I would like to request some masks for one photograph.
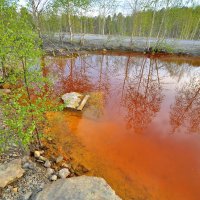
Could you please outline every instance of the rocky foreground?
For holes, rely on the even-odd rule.
[[[120,200],[120,199],[106,182],[103,178],[91,177],[83,175],[87,170],[82,167],[80,171],[80,166],[75,169],[60,156],[50,160],[43,156],[45,151],[34,151],[34,156],[23,156],[19,153],[15,152],[8,155],[2,155],[0,162],[0,199],[5,200],[101,200]]]

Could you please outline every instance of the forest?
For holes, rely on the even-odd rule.
[[[53,12],[47,12],[40,16],[40,23],[42,32],[48,34],[62,32],[70,32],[69,24],[71,24],[71,29],[73,33],[79,33],[83,34],[87,33],[92,34],[115,35],[124,36],[128,36],[149,37],[149,36],[157,38],[174,38],[181,39],[198,40],[200,36],[200,21],[199,17],[200,13],[200,5],[195,7],[180,7],[164,8],[159,10],[147,9],[141,11],[137,11],[129,15],[124,15],[123,13],[101,16],[103,15],[98,15],[94,17],[85,16],[81,16],[76,14],[70,16],[71,23],[69,22],[69,17],[66,13],[62,13],[58,14]]]

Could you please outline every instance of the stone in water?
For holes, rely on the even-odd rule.
[[[67,93],[62,96],[62,98],[64,102],[66,108],[70,108],[77,109],[77,108],[79,105],[83,97],[83,95],[75,92],[71,92],[73,93]]]

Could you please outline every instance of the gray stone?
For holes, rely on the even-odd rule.
[[[93,177],[82,176],[80,177],[76,177],[65,179],[61,179],[51,184],[46,186],[43,191],[39,192],[33,199],[34,200],[53,200],[57,199],[62,200],[121,200],[121,198],[117,196],[113,190],[111,188],[106,182],[105,180],[101,178]]]
[[[65,168],[61,169],[58,173],[58,176],[63,179],[70,175],[70,173],[69,169]]]
[[[22,169],[21,164],[21,159],[16,159],[14,160],[13,160],[8,163],[0,165],[0,188],[3,188],[10,183],[14,182],[17,179],[23,176],[23,175],[25,171]]]
[[[63,161],[63,156],[60,156],[56,158],[56,163],[61,163],[59,162]]]
[[[51,162],[48,160],[47,160],[44,165],[46,168],[50,168],[51,166]]]
[[[37,164],[32,162],[32,161],[28,161],[30,162],[24,163],[23,168],[26,169],[33,169],[31,170],[35,169],[36,165]]]

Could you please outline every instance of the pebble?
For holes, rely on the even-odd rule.
[[[47,158],[43,157],[44,156],[39,156],[39,160],[44,161],[44,162],[47,161]]]
[[[51,176],[54,172],[54,169],[50,168],[47,168],[47,176]]]
[[[51,162],[48,160],[47,159],[44,165],[46,168],[50,168],[51,166]]]
[[[18,188],[16,186],[14,189],[13,187],[13,192],[16,193],[18,192]]]
[[[56,181],[57,180],[57,176],[56,175],[52,175],[54,176],[51,176],[50,180],[52,181]]]
[[[35,158],[39,158],[40,156],[40,151],[36,151],[35,150],[34,155]]]
[[[63,156],[60,156],[56,158],[56,163],[61,163],[59,162],[63,161]]]
[[[58,176],[63,179],[70,175],[70,173],[69,169],[65,168],[61,169],[58,173]]]

